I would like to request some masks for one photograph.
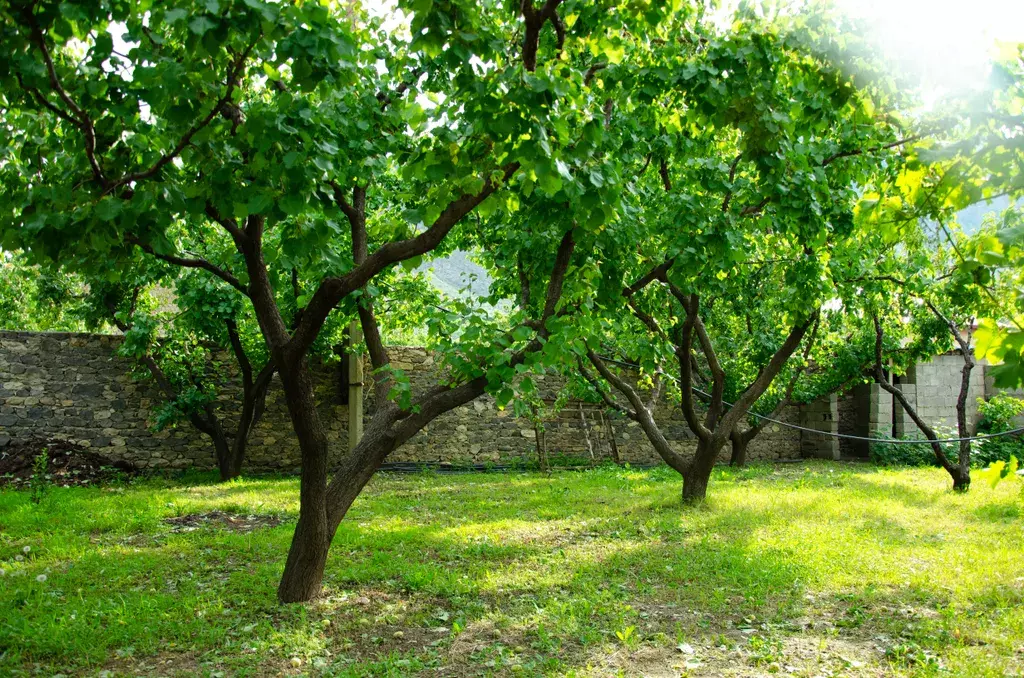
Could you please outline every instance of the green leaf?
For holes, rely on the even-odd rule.
[[[173,24],[183,19],[188,16],[188,10],[180,8],[164,11],[164,21],[170,24]]]
[[[102,199],[97,205],[94,212],[97,217],[103,221],[113,221],[121,212],[122,208],[121,201],[117,199],[109,196]]]
[[[216,27],[215,23],[206,17],[202,16],[199,16],[192,19],[188,24],[190,31],[197,35],[202,36],[208,31]]]

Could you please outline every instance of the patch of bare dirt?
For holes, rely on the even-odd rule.
[[[119,656],[109,662],[98,672],[94,670],[81,673],[82,676],[105,678],[193,678],[197,676],[208,676],[212,678],[227,678],[236,674],[230,669],[220,669],[216,660],[200,659],[189,653],[162,652],[156,655],[144,657]],[[308,675],[308,668],[303,663],[296,666],[284,659],[273,657],[264,657],[258,669],[248,669],[244,675],[254,678],[266,678],[288,676]]]
[[[693,639],[674,648],[667,646],[644,646],[631,651],[620,647],[606,647],[604,653],[596,653],[587,658],[591,668],[582,675],[595,677],[634,676],[656,678],[685,676],[689,678],[724,676],[739,678],[753,678],[771,675],[811,677],[816,676],[848,676],[871,678],[888,675],[879,649],[869,642],[856,639],[805,634],[770,638],[757,637],[753,642],[748,638],[726,637]]]
[[[36,479],[58,486],[91,486],[125,478],[138,472],[131,464],[121,461],[113,461],[68,441],[56,440],[34,439],[23,441],[12,442],[0,449],[0,486],[27,487]],[[37,471],[40,455],[46,455],[45,471]]]
[[[274,527],[282,523],[282,518],[274,515],[258,514],[237,514],[220,511],[213,511],[208,513],[198,514],[190,514],[166,519],[162,522],[172,526],[171,532],[191,532],[206,527],[215,527],[224,528],[238,532],[247,533],[258,529]]]

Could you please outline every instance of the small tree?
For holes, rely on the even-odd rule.
[[[241,473],[251,432],[264,413],[267,393],[275,371],[251,315],[222,284],[196,272],[182,272],[175,281],[169,278],[179,271],[160,265],[157,269],[164,274],[154,279],[142,272],[135,276],[123,276],[116,285],[97,280],[90,284],[90,298],[107,320],[126,335],[120,353],[136,360],[154,380],[166,401],[155,417],[157,429],[186,421],[210,439],[221,481],[231,480]],[[173,309],[159,309],[160,301],[152,296],[156,282],[174,283]],[[241,387],[240,400],[221,400],[218,396],[222,389],[231,385],[236,374]],[[220,363],[216,355],[227,352],[233,359],[232,367]],[[235,421],[234,430],[229,433],[225,428],[228,419]]]
[[[820,305],[850,292],[837,289],[850,267],[871,267],[879,247],[889,247],[863,228],[855,209],[866,187],[894,174],[901,164],[900,147],[914,140],[877,109],[900,104],[868,80],[837,78],[843,56],[818,47],[829,42],[831,22],[815,20],[771,24],[742,11],[727,36],[701,24],[692,29],[701,49],[676,55],[676,78],[661,83],[653,97],[658,104],[637,117],[651,133],[649,160],[636,179],[628,214],[604,239],[602,321],[584,324],[580,350],[599,375],[628,401],[620,406],[595,379],[608,404],[636,419],[663,460],[683,475],[683,499],[688,502],[703,500],[714,463],[752,407],[770,389],[817,320]],[[652,376],[673,360],[682,415],[697,440],[696,454],[690,459],[672,450],[639,393],[602,360],[607,346],[620,355],[646,356],[646,372]],[[723,355],[723,339],[740,334],[728,326],[740,319],[753,321],[753,352],[734,356],[748,365],[730,377]],[[703,385],[711,391],[702,409],[694,392]],[[735,393],[733,407],[726,407],[726,393]]]

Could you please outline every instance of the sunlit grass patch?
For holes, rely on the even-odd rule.
[[[391,475],[375,478],[343,523],[334,541],[322,599],[306,606],[279,607],[273,596],[296,517],[298,483],[290,478],[237,480],[222,486],[196,475],[181,483],[155,479],[121,487],[56,489],[37,507],[21,492],[0,492],[0,674],[197,674],[432,675],[439,666],[456,675],[760,675],[778,672],[796,675],[1005,675],[1024,670],[1024,546],[1019,490],[1009,483],[954,496],[939,469],[879,470],[859,465],[811,463],[717,470],[707,504],[682,509],[679,478],[672,471],[610,468],[552,474]],[[227,521],[237,514],[244,530]]]

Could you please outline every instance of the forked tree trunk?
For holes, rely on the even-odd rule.
[[[955,462],[946,455],[934,429],[922,419],[916,409],[908,400],[901,390],[887,382],[882,367],[883,328],[877,316],[873,318],[876,334],[875,357],[875,377],[878,385],[895,399],[929,441],[937,461],[949,474],[953,481],[953,489],[957,492],[968,492],[971,483],[970,472],[972,450],[966,412],[971,376],[975,364],[970,343],[970,334],[966,339],[961,335],[956,325],[947,319],[934,305],[926,301],[930,310],[947,325],[960,348],[964,363],[961,373],[961,384],[956,405],[958,438],[958,455]]]
[[[706,443],[702,441],[698,443],[695,455],[689,466],[682,473],[683,479],[682,498],[684,504],[695,504],[703,502],[706,498],[710,477],[724,442],[714,438]]]

